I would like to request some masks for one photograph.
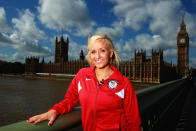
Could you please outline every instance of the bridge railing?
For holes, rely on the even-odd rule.
[[[183,99],[186,96],[188,81],[187,79],[179,79],[181,80],[177,80],[165,83],[148,88],[142,90],[136,91],[136,92],[138,99],[139,107],[142,120],[142,127],[143,131],[155,131],[168,130],[172,129],[179,114]],[[20,122],[0,127],[0,131],[8,130],[33,131],[41,130],[42,131],[57,131],[61,130],[72,131],[82,131],[81,120],[81,109],[79,108],[74,108],[74,110],[64,115],[59,116],[59,117],[55,122],[52,127],[48,127],[47,123],[49,121],[45,121],[36,125],[29,124],[25,121]]]
[[[15,123],[1,127],[0,126],[0,131],[82,131],[81,120],[81,108],[74,108],[71,112],[63,115],[61,115],[57,118],[52,126],[53,127],[49,127],[48,125],[48,121],[46,121],[39,123],[35,125],[31,124],[29,124],[25,121],[20,121],[22,122]]]
[[[140,112],[142,120],[142,129],[145,131],[158,131],[175,130],[175,126],[180,112],[184,102],[183,101],[187,94],[188,89],[188,80],[186,79],[179,79],[181,80],[177,80],[165,83],[138,91],[136,92],[138,100]]]

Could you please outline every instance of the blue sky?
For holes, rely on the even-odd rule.
[[[78,59],[80,50],[82,49],[86,52],[87,38],[93,34],[98,33],[107,33],[113,40],[116,48],[119,53],[121,60],[129,60],[133,57],[135,49],[143,49],[147,50],[149,56],[152,48],[156,49],[161,48],[164,50],[164,60],[176,64],[177,53],[176,42],[176,38],[180,25],[183,13],[185,13],[185,22],[190,39],[189,57],[190,56],[189,62],[191,67],[196,67],[196,6],[196,0],[146,0],[0,0],[0,60],[4,60],[13,62],[16,61],[24,62],[26,56],[37,56],[41,58],[44,57],[46,61],[54,61],[54,42],[56,36],[60,37],[63,31],[64,39],[68,36],[70,41],[69,48],[69,59]]]

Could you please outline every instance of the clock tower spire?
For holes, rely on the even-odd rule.
[[[182,16],[182,19],[180,27],[180,31],[178,32],[177,39],[177,70],[180,77],[185,77],[187,75],[189,67],[189,36],[186,30],[186,26],[184,22],[184,13]]]

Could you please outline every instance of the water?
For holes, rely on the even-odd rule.
[[[60,81],[50,80],[25,79],[21,78],[1,77],[0,78],[0,126],[1,126],[17,122],[24,120],[26,120],[31,116],[42,113],[46,112],[50,108],[56,103],[63,99],[68,86],[70,84],[71,80]]]
[[[4,77],[0,77],[0,126],[1,126],[21,121],[26,120],[31,116],[46,112],[50,108],[56,103],[57,103],[63,99],[67,89],[71,81],[71,80],[60,81],[52,80],[27,79],[20,78]],[[135,90],[137,90],[151,86],[145,84],[133,83]]]

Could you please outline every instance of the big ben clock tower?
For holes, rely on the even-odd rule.
[[[180,26],[180,30],[177,36],[177,70],[180,77],[185,77],[187,75],[189,67],[189,38],[188,34],[186,30],[186,26],[184,22],[184,16],[183,14],[182,21]]]

